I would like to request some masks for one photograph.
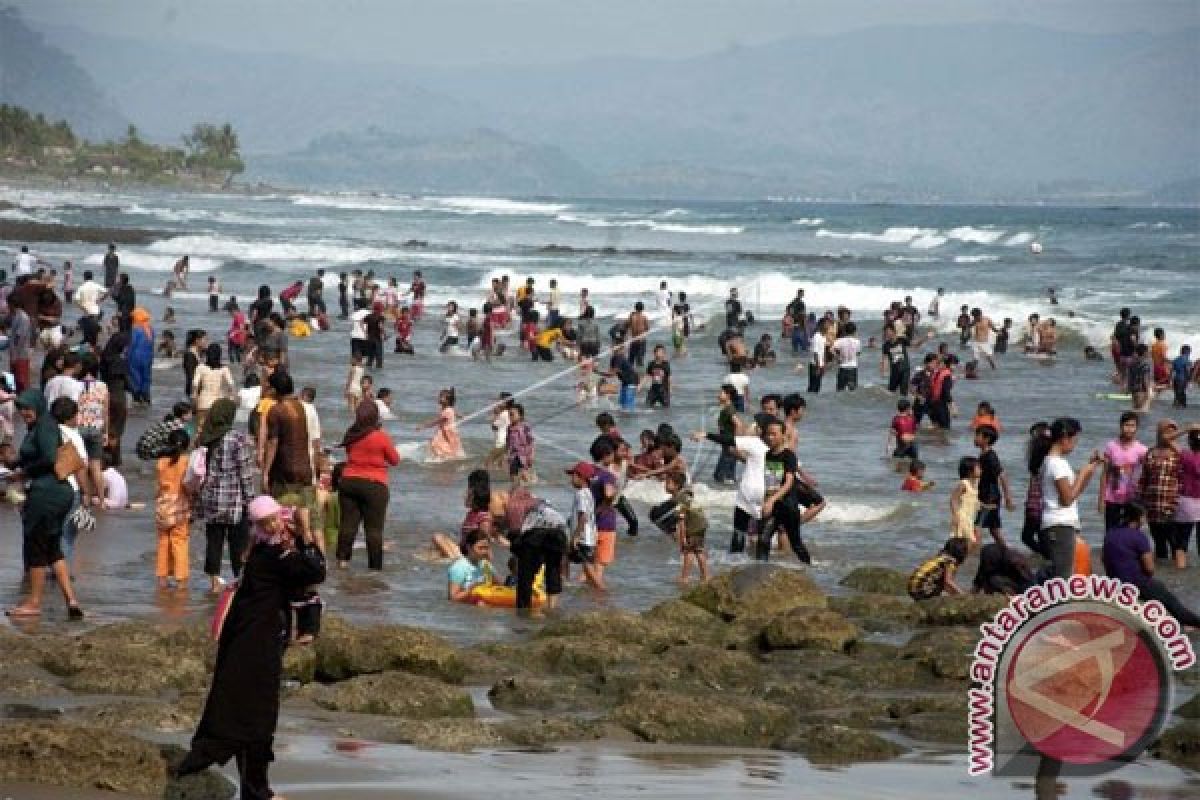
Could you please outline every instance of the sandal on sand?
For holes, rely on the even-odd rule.
[[[85,616],[84,612],[78,605],[73,605],[68,608],[68,619],[74,621],[83,620]]]
[[[40,616],[41,612],[40,608],[36,608],[21,606],[5,610],[6,617],[18,618]]]

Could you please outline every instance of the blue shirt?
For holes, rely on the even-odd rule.
[[[447,571],[449,583],[468,589],[485,583],[491,571],[490,564],[485,560],[476,565],[471,563],[466,557],[460,557],[449,566]]]
[[[1191,369],[1191,364],[1190,357],[1181,354],[1172,361],[1172,377],[1174,382],[1186,382],[1189,376]]]
[[[1136,586],[1140,589],[1144,588],[1150,579],[1142,569],[1141,556],[1151,549],[1146,535],[1139,529],[1124,527],[1109,529],[1105,535],[1102,552],[1102,558],[1106,574]]]

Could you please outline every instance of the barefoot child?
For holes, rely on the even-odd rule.
[[[961,590],[954,581],[955,574],[966,559],[968,548],[967,541],[959,537],[952,537],[946,543],[939,554],[924,562],[910,575],[907,586],[908,592],[914,600],[922,600],[936,597],[944,593],[954,595],[963,594]]]
[[[597,590],[607,591],[602,577],[597,571],[596,560],[597,532],[594,513],[595,503],[590,483],[595,474],[595,467],[585,462],[578,462],[568,472],[574,492],[570,522],[571,528],[571,537],[569,549],[569,559],[571,563],[581,563],[585,580]]]
[[[916,440],[917,424],[910,401],[906,398],[902,398],[897,401],[897,413],[893,418],[888,433],[887,448],[891,450],[891,454],[894,459],[910,459],[914,464],[918,458],[918,445]]]
[[[679,583],[687,585],[690,564],[694,561],[697,565],[700,581],[708,580],[708,568],[705,547],[705,539],[707,528],[706,516],[696,502],[692,491],[686,487],[686,475],[676,472],[671,472],[666,476],[665,487],[672,496],[678,512],[676,538],[680,548],[682,562]]]
[[[524,418],[524,407],[518,403],[514,403],[508,408],[509,424],[506,431],[506,447],[510,476],[513,486],[527,486],[534,482],[534,470],[535,443],[533,432]]]
[[[363,397],[361,385],[364,375],[363,360],[361,354],[356,354],[351,357],[351,364],[344,389],[344,395],[350,414],[354,414]]]
[[[951,536],[964,539],[972,546],[978,544],[978,535],[975,523],[979,509],[979,499],[978,490],[981,471],[979,460],[974,457],[965,457],[960,460],[958,468],[959,480],[950,497],[951,525]]]
[[[168,437],[165,455],[156,461],[157,487],[155,518],[157,533],[156,574],[159,589],[169,588],[172,582],[179,588],[186,587],[189,566],[188,557],[190,500],[182,483],[189,460],[185,456],[190,441],[187,432],[181,429],[171,430]]]
[[[425,424],[424,428],[437,427],[430,443],[430,452],[433,457],[440,460],[464,458],[464,453],[457,429],[457,414],[454,408],[455,402],[455,391],[452,387],[440,391],[438,397],[440,409],[438,417]]]

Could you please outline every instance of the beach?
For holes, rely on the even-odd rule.
[[[462,415],[484,411],[503,392],[545,385],[520,397],[539,442],[536,492],[566,510],[570,495],[563,469],[588,455],[596,415],[611,405],[576,406],[573,375],[564,361],[533,365],[517,346],[490,364],[436,351],[443,302],[477,308],[492,277],[534,278],[539,292],[557,278],[569,316],[585,286],[606,326],[640,300],[651,306],[660,280],[686,293],[697,317],[711,324],[688,340],[688,356],[672,360],[676,383],[671,408],[616,415],[626,439],[666,421],[682,434],[716,428],[716,390],[726,369],[717,348],[724,296],[734,286],[759,321],[746,331],[749,344],[765,332],[774,335],[780,363],[751,373],[751,397],[804,390],[789,345],[780,339],[779,316],[797,288],[805,288],[810,310],[852,308],[865,342],[886,304],[909,295],[923,312],[938,287],[946,288],[940,319],[923,323],[957,352],[953,321],[960,303],[980,306],[996,321],[1039,313],[1059,320],[1060,352],[1054,360],[1026,358],[1016,345],[978,380],[955,383],[960,414],[947,445],[921,444],[937,492],[904,495],[883,438],[896,406],[878,369],[879,350],[863,350],[858,391],[810,395],[798,452],[830,506],[804,533],[815,559],[810,568],[783,554],[776,572],[801,575],[829,608],[858,630],[833,650],[847,662],[806,666],[813,681],[850,663],[923,662],[908,646],[910,636],[943,628],[870,602],[879,593],[908,603],[902,592],[863,592],[841,583],[857,568],[873,564],[902,577],[945,542],[948,494],[960,456],[975,453],[965,426],[979,400],[991,401],[1005,427],[996,449],[1020,498],[1025,495],[1024,432],[1032,422],[1071,413],[1083,422],[1082,454],[1114,438],[1123,401],[1109,399],[1111,365],[1083,359],[1087,342],[1104,351],[1117,308],[1132,305],[1149,327],[1163,326],[1172,345],[1200,342],[1193,299],[1200,221],[1192,210],[746,204],[670,204],[352,194],[193,195],[9,189],[3,216],[32,225],[68,225],[102,232],[133,228],[118,250],[156,330],[206,328],[220,342],[229,318],[207,312],[203,282],[212,274],[246,306],[260,283],[278,289],[326,268],[325,300],[336,317],[336,272],[362,269],[406,281],[419,268],[430,285],[426,319],[416,325],[413,357],[387,353],[374,381],[394,391],[396,419],[384,425],[398,443],[403,462],[392,475],[383,573],[367,573],[362,549],[322,590],[330,615],[348,625],[407,625],[439,636],[471,663],[451,684],[473,697],[473,719],[529,726],[544,716],[588,723],[522,747],[513,734],[466,736],[471,754],[432,753],[394,742],[345,753],[333,744],[355,725],[315,712],[302,686],[284,707],[275,783],[290,797],[462,797],[556,791],[572,795],[694,797],[698,786],[722,796],[791,797],[802,786],[829,797],[914,796],[954,787],[986,798],[1032,793],[1032,786],[966,778],[963,746],[902,724],[913,713],[957,714],[966,701],[960,663],[949,677],[924,664],[910,686],[871,684],[883,705],[851,725],[904,747],[897,760],[848,767],[813,767],[805,756],[769,750],[787,736],[764,736],[748,748],[672,746],[621,711],[639,691],[665,691],[636,668],[663,664],[673,648],[684,666],[730,651],[763,661],[763,678],[730,690],[749,703],[793,677],[756,637],[733,622],[706,637],[628,642],[606,627],[598,642],[616,642],[609,681],[634,676],[595,704],[502,712],[492,708],[487,692],[522,666],[520,648],[557,637],[507,611],[446,603],[445,565],[425,555],[431,533],[459,529],[465,478],[492,445],[486,413],[461,427],[467,460],[430,464],[415,425],[435,414],[437,390],[453,385]],[[56,597],[36,630],[58,643],[128,620],[166,630],[203,626],[213,607],[199,579],[203,526],[192,526],[193,581],[187,592],[154,590],[154,526],[148,510],[102,513],[97,530],[79,540],[77,587],[89,617],[82,627],[68,627]],[[591,613],[625,621],[678,602],[679,549],[645,518],[648,508],[666,497],[659,483],[635,481],[626,493],[644,522],[637,539],[621,535],[606,597],[570,583],[551,626]],[[348,323],[334,320],[334,330],[289,343],[295,385],[315,387],[326,443],[334,443],[349,421],[342,395],[349,350]],[[710,521],[709,562],[717,576],[754,565],[727,551],[734,491],[711,482],[716,446],[688,442],[683,450]],[[152,467],[131,454],[138,434],[183,395],[178,361],[154,365],[153,407],[131,411],[124,468],[133,500],[152,504]],[[1182,797],[1195,788],[1196,775],[1145,755],[1114,777],[1141,791]],[[29,659],[28,687],[3,702],[72,706],[64,675],[48,676],[41,656]],[[77,271],[100,268],[95,245],[15,239],[52,263],[74,259]],[[0,593],[9,604],[20,595],[20,542],[14,534],[0,541]],[[1185,426],[1200,419],[1195,407],[1173,412],[1167,392],[1144,418],[1142,440],[1148,442],[1157,419],[1170,415]],[[947,705],[902,715],[886,705],[918,685]],[[1159,576],[1194,608],[1200,601],[1195,564]],[[190,287],[167,298],[160,294],[176,257],[191,255]],[[1104,534],[1092,494],[1082,504],[1084,538],[1096,552]],[[540,680],[559,681],[579,668],[553,664],[528,670]],[[11,797],[92,797],[14,787],[0,792]],[[193,676],[163,695],[168,704],[199,692]],[[151,724],[143,733],[182,745],[189,730],[159,731]],[[982,617],[948,625],[961,645]],[[1069,796],[1091,795],[1101,782],[1071,781]],[[0,508],[0,528],[18,531],[17,510]],[[834,702],[822,724],[855,716]],[[703,697],[705,682],[684,678],[689,693]],[[649,341],[669,343],[669,333],[657,327]],[[458,785],[465,770],[481,790]],[[168,305],[177,323],[158,323]],[[1046,287],[1058,289],[1058,305],[1048,302]],[[1016,539],[1017,513],[1005,516]]]

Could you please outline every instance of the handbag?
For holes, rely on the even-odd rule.
[[[217,600],[210,626],[210,636],[213,641],[219,641],[225,621],[231,609],[232,603],[240,582],[234,581],[223,588]]]
[[[54,464],[54,474],[58,480],[63,481],[84,469],[88,464],[81,458],[76,448],[69,440],[61,444],[56,452]]]
[[[96,518],[86,506],[81,506],[69,516],[69,522],[75,526],[77,531],[82,533],[95,531],[97,523]]]

